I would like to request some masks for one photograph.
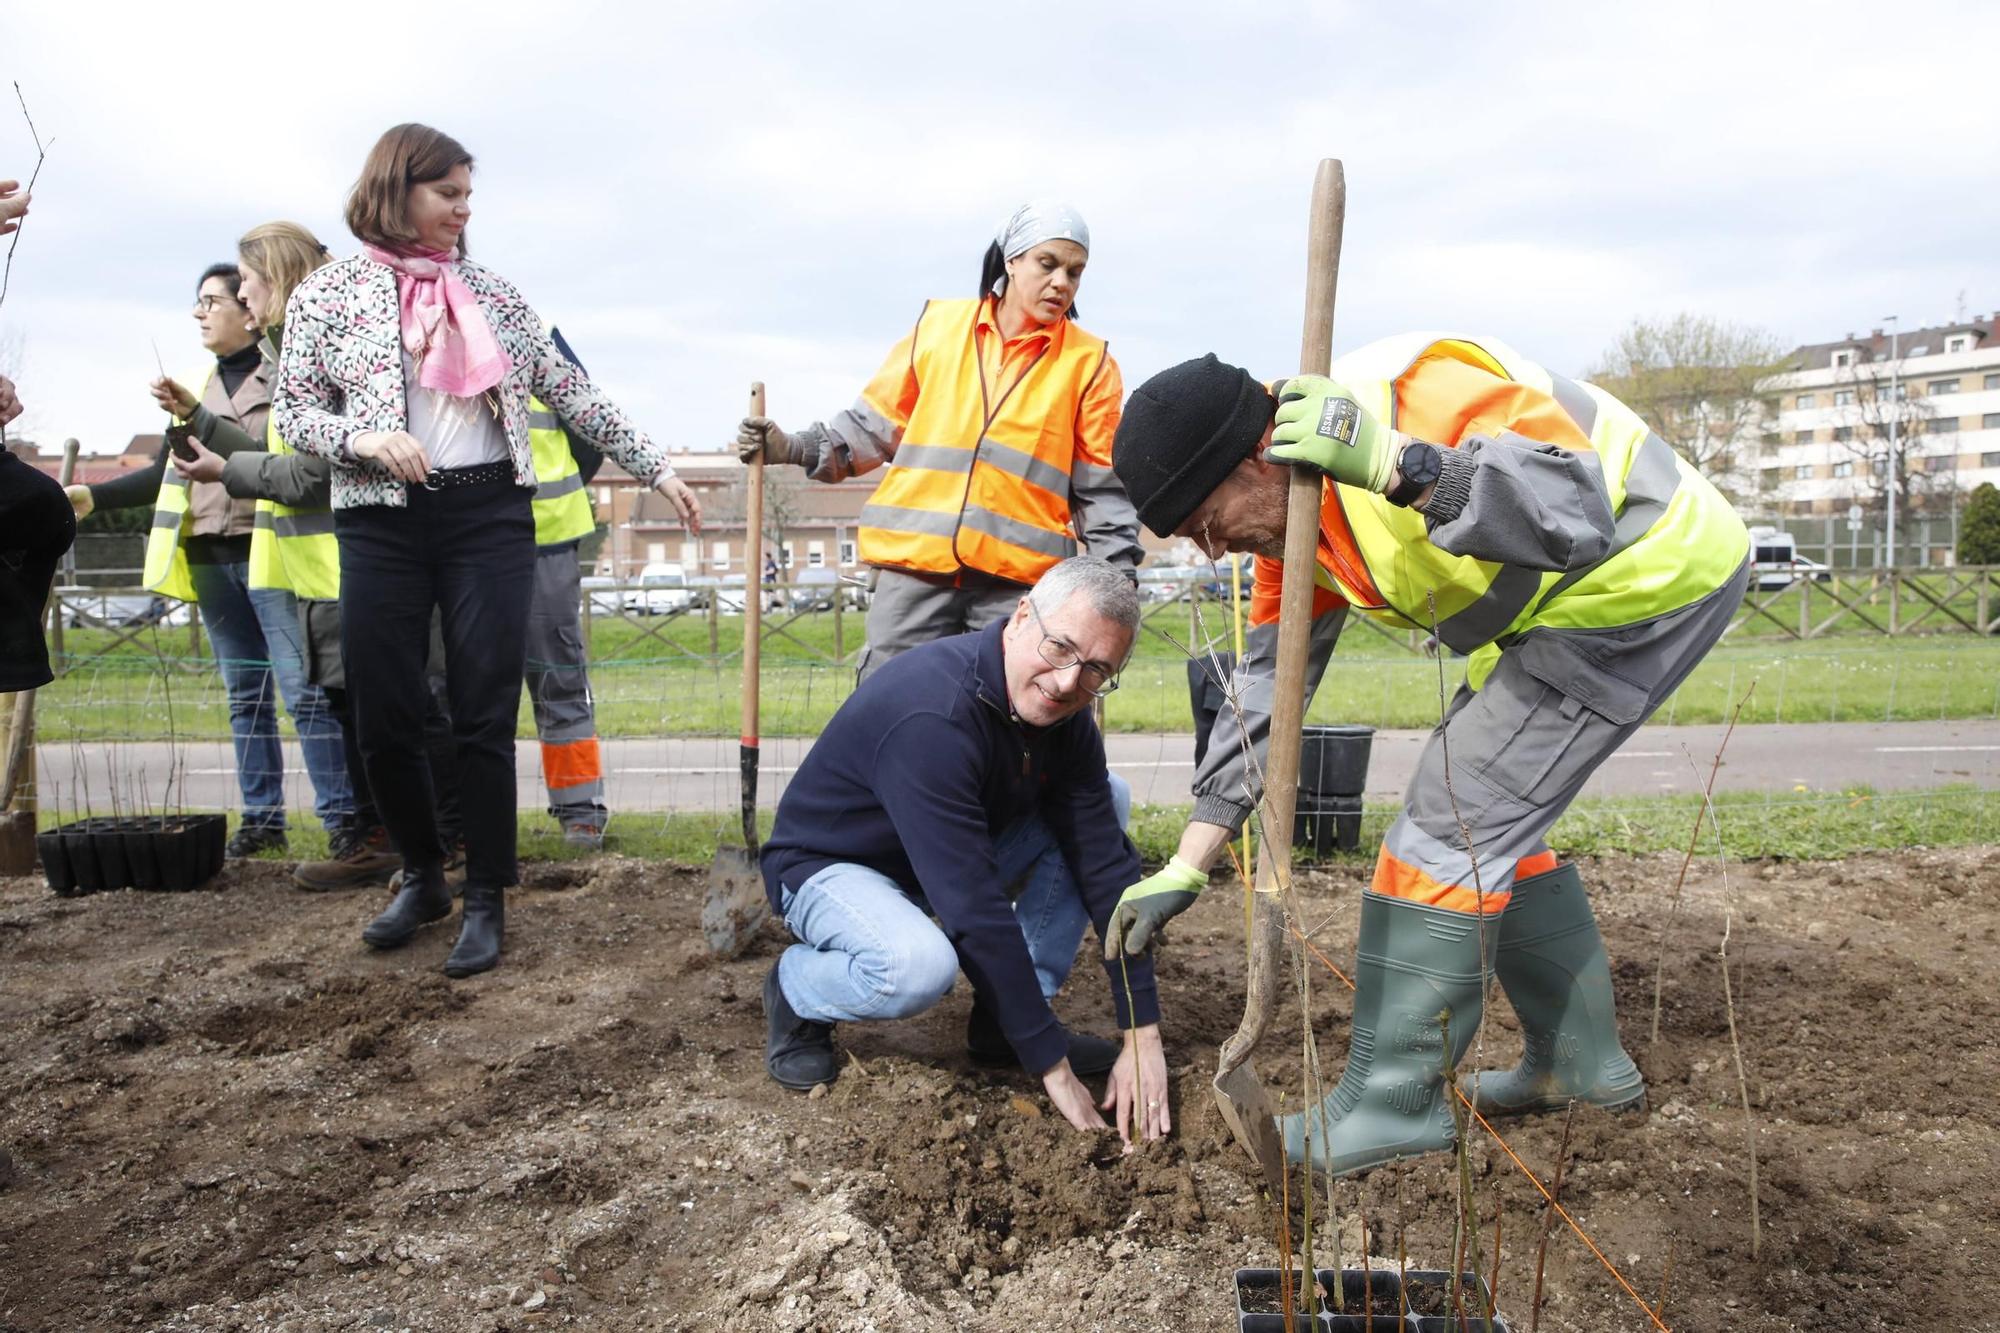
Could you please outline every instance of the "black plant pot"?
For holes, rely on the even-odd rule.
[[[151,890],[188,891],[212,879],[221,868],[226,834],[226,817],[219,815],[175,815],[116,820],[104,818],[82,820],[38,835],[38,847],[51,890],[66,896],[130,887]]]
[[[1321,1292],[1331,1294],[1337,1279],[1341,1295],[1338,1312],[1330,1298],[1323,1301],[1323,1333],[1408,1333],[1408,1323],[1402,1312],[1399,1279],[1393,1270],[1342,1269],[1337,1274],[1331,1270],[1319,1270],[1318,1277]]]
[[[1359,847],[1362,816],[1362,796],[1320,796],[1309,801],[1302,790],[1295,808],[1293,846],[1310,852],[1322,857],[1335,849],[1351,851]]]
[[[1248,1268],[1236,1270],[1237,1309],[1240,1333],[1284,1333],[1288,1330],[1310,1330],[1314,1333],[1453,1333],[1461,1328],[1461,1318],[1450,1313],[1449,1275],[1438,1270],[1407,1270],[1400,1278],[1396,1270],[1317,1270],[1313,1291],[1302,1296],[1295,1281],[1291,1316],[1278,1312],[1279,1269]],[[1511,1333],[1508,1323],[1496,1315],[1489,1326],[1485,1317],[1487,1290],[1477,1275],[1466,1273],[1462,1298],[1463,1328],[1474,1333]],[[1330,1296],[1338,1281],[1341,1297],[1338,1312]],[[1418,1308],[1442,1308],[1443,1314],[1417,1314]],[[1308,1303],[1317,1314],[1308,1316],[1295,1308]]]
[[[1298,791],[1302,804],[1308,797],[1359,796],[1365,792],[1374,728],[1363,725],[1313,725],[1302,728]]]
[[[1435,1270],[1408,1270],[1404,1275],[1405,1292],[1413,1320],[1412,1328],[1420,1333],[1445,1333],[1463,1328],[1471,1333],[1509,1333],[1509,1325],[1496,1311],[1490,1326],[1486,1320],[1489,1298],[1485,1281],[1472,1272],[1461,1274],[1460,1281],[1462,1292],[1459,1303],[1463,1318],[1452,1310],[1451,1273]]]
[[[87,891],[78,887],[65,846],[61,829],[50,829],[38,833],[36,839],[38,855],[51,890],[61,896],[74,896]]]

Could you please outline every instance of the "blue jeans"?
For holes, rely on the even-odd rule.
[[[286,823],[283,758],[276,717],[277,698],[281,695],[294,722],[315,794],[315,811],[325,828],[333,830],[352,814],[353,797],[346,770],[342,734],[321,689],[308,681],[295,597],[285,590],[248,589],[246,563],[190,564],[189,572],[228,694],[231,729],[246,826],[282,829]]]
[[[827,866],[784,895],[786,925],[799,941],[780,956],[779,982],[786,999],[801,1017],[824,1023],[906,1018],[935,1006],[951,991],[959,971],[956,951],[930,915],[921,896],[872,869],[850,862]],[[1013,907],[1045,1000],[1054,998],[1071,970],[1090,918],[1052,832],[1038,815],[1012,824],[994,840],[1001,883],[1026,882]],[[1121,829],[1130,822],[1130,786],[1114,773],[1109,779]]]

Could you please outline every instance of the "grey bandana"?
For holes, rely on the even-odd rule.
[[[1074,242],[1088,252],[1090,248],[1089,230],[1080,213],[1069,204],[1052,201],[1032,201],[1021,206],[996,231],[995,240],[1009,261],[1035,246],[1049,240],[1062,239]]]

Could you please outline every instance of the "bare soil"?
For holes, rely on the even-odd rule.
[[[441,925],[400,953],[370,954],[357,939],[377,895],[302,895],[275,862],[231,867],[209,892],[56,899],[35,879],[0,884],[0,1329],[758,1330],[1233,1330],[1234,1268],[1277,1265],[1276,1221],[1209,1101],[1215,1051],[1241,1012],[1241,902],[1220,884],[1178,925],[1161,961],[1177,1133],[1134,1155],[1062,1126],[1030,1079],[977,1070],[962,1056],[966,987],[923,1020],[842,1031],[854,1062],[823,1096],[785,1093],[763,1074],[760,983],[782,943],[774,929],[740,962],[712,964],[699,943],[700,872],[612,857],[533,868],[509,904],[508,954],[497,973],[454,984],[438,971],[453,931]],[[1609,1262],[1678,1330],[2000,1329],[2000,1117],[1995,1114],[2000,848],[1975,848],[1811,862],[1696,867],[1678,915],[1668,914],[1676,858],[1616,859],[1584,866],[1611,946],[1626,1040],[1651,1084],[1646,1115],[1577,1114],[1564,1200]],[[1384,1169],[1334,1189],[1345,1263],[1356,1262],[1364,1217],[1374,1254],[1449,1269],[1457,1172],[1440,1157]],[[1477,1132],[1471,1154],[1484,1276],[1499,1232],[1499,1309],[1526,1328],[1541,1211],[1532,1184],[1492,1140]],[[1548,1248],[1542,1329],[1645,1329],[1653,1324],[1579,1239],[1560,1226]],[[1305,895],[1318,946],[1344,970],[1352,956],[1358,868],[1312,871]],[[1315,964],[1315,1026],[1331,1079],[1344,1055],[1349,1004],[1332,975]],[[1501,1125],[1510,1148],[1545,1181],[1554,1173],[1561,1116]],[[1297,1104],[1300,1030],[1294,1006],[1258,1055],[1257,1066]],[[1080,1027],[1109,1028],[1107,983],[1086,961],[1058,1007]],[[1728,946],[1753,1128],[1739,1098],[1717,949],[1733,905]],[[1514,1058],[1514,1022],[1499,1000],[1481,1037],[1488,1066]],[[1755,1132],[1762,1250],[1752,1257],[1747,1134]],[[1654,961],[1667,941],[1661,1039],[1648,1041]],[[1321,1192],[1317,1265],[1334,1263]]]

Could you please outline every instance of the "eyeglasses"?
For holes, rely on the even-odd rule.
[[[1047,663],[1058,670],[1079,668],[1078,684],[1089,694],[1102,699],[1120,688],[1116,671],[1101,664],[1085,661],[1072,645],[1049,634],[1031,596],[1027,602],[1042,637],[1038,647],[1040,654]]]
[[[220,296],[213,294],[200,294],[195,303],[195,307],[203,313],[211,313],[219,306],[232,305],[247,309],[247,305],[237,296]]]

